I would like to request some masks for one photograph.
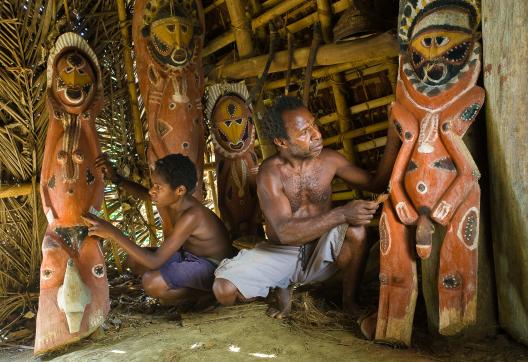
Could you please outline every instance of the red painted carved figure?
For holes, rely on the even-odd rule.
[[[206,114],[209,121],[212,139],[215,149],[219,203],[221,217],[230,232],[232,239],[247,236],[256,236],[259,222],[259,210],[256,192],[256,175],[258,171],[258,161],[254,149],[255,132],[250,108],[246,101],[250,97],[244,82],[233,84],[217,84],[207,88]]]
[[[156,160],[172,153],[178,153],[188,156],[196,165],[198,182],[194,196],[200,200],[203,196],[202,188],[203,178],[203,157],[205,144],[202,105],[202,98],[204,91],[204,77],[201,56],[204,28],[203,13],[200,1],[190,0],[136,0],[132,28],[140,90],[145,105],[149,135],[148,162],[152,166]],[[171,227],[167,221],[163,223],[165,234],[170,233]],[[159,210],[162,220],[168,220],[166,210]]]
[[[390,181],[390,199],[385,202],[380,222],[380,241],[381,255],[380,278],[381,286],[376,339],[409,345],[417,291],[417,277],[415,254],[424,259],[430,256],[432,245],[432,235],[437,224],[445,227],[446,233],[441,245],[438,274],[439,320],[440,333],[447,335],[455,334],[476,321],[477,287],[477,250],[479,223],[480,191],[478,181],[480,174],[462,138],[476,117],[484,101],[484,90],[475,85],[480,69],[480,46],[476,39],[476,28],[479,22],[479,4],[477,0],[435,0],[417,1],[410,0],[401,2],[399,32],[401,48],[399,75],[395,100],[390,111],[390,121],[399,133],[402,143]]]
[[[99,209],[103,198],[103,177],[94,167],[94,162],[100,151],[95,125],[95,119],[103,103],[103,92],[100,69],[96,56],[84,39],[73,33],[67,33],[59,37],[49,56],[47,72],[47,105],[49,121],[40,181],[43,206],[49,224],[42,245],[43,260],[41,264],[39,305],[34,354],[41,354],[78,340],[92,333],[102,324],[109,310],[109,293],[104,258],[99,240],[87,236],[87,228],[81,218],[82,214]]]

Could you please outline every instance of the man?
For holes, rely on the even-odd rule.
[[[380,193],[386,187],[400,142],[394,129],[389,130],[386,149],[375,176],[353,165],[337,152],[330,149],[323,149],[321,134],[316,126],[314,117],[299,99],[291,97],[281,97],[275,103],[268,115],[268,131],[278,150],[278,154],[264,161],[257,177],[257,191],[261,208],[266,220],[268,241],[257,245],[254,249],[242,252],[235,258],[223,261],[215,273],[216,278],[213,287],[214,294],[219,302],[225,305],[267,295],[270,288],[277,288],[278,308],[270,308],[267,313],[274,318],[283,318],[290,313],[292,288],[294,283],[305,284],[326,279],[338,269],[343,269],[343,306],[346,312],[357,315],[359,308],[357,301],[357,292],[365,262],[367,249],[365,226],[371,221],[379,202],[359,200],[352,201],[343,206],[332,208],[331,193],[331,182],[336,175],[355,187]]]
[[[176,305],[186,301],[206,302],[212,298],[211,288],[214,280],[214,271],[219,261],[233,255],[226,228],[217,216],[192,196],[196,183],[196,171],[191,159],[179,154],[171,154],[157,161],[151,176],[152,186],[148,192],[142,186],[127,180],[121,182],[136,195],[145,199],[149,194],[152,201],[168,210],[172,227],[170,234],[166,235],[164,243],[155,251],[140,247],[130,240],[118,229],[111,224],[93,215],[85,215],[84,219],[89,226],[88,235],[114,240],[128,253],[129,257],[145,271],[142,276],[142,284],[146,294],[152,297],[159,298],[162,304]],[[120,179],[104,155],[97,160],[97,166],[115,181]]]

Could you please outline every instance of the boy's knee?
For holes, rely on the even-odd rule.
[[[349,226],[346,232],[345,238],[345,242],[347,242],[353,245],[354,246],[362,246],[366,244],[367,238],[367,231],[365,226]]]
[[[158,298],[162,293],[162,291],[160,287],[156,281],[157,281],[156,275],[152,272],[150,271],[146,271],[142,276],[142,286],[144,290],[147,295],[154,298]]]
[[[223,305],[229,306],[234,304],[237,298],[238,290],[235,285],[228,280],[220,278],[216,278],[213,284],[213,292],[217,301]]]

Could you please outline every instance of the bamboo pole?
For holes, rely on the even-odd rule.
[[[365,39],[359,39],[349,42],[336,44],[332,44],[321,46],[317,54],[315,66],[326,66],[349,62],[357,63],[357,66],[383,58],[394,57],[398,55],[398,46],[393,35],[385,33],[377,36]],[[258,76],[262,72],[268,56],[264,55],[239,61],[231,64],[216,66],[208,75],[209,81],[217,81],[221,79],[244,79]],[[271,73],[281,72],[287,70],[288,62],[288,51],[281,51],[276,54],[269,71]],[[310,49],[309,47],[295,50],[293,68],[302,68],[306,67]]]
[[[333,39],[332,32],[332,6],[329,0],[317,0],[317,13],[319,22],[321,26],[322,33],[323,39],[325,43],[331,43]]]
[[[385,121],[377,123],[364,127],[358,128],[333,136],[323,139],[323,146],[327,146],[333,144],[342,142],[343,140],[356,138],[362,136],[380,131],[387,129],[389,125],[388,121]]]
[[[221,216],[219,208],[217,191],[214,179],[214,175],[215,169],[213,168],[214,169],[207,170],[207,176],[209,185],[211,189],[211,193],[213,201],[214,210],[215,214],[219,217]],[[211,148],[207,147],[205,156],[208,164],[212,164],[211,160],[212,158],[212,153]]]
[[[345,73],[345,80],[348,81],[354,80],[386,70],[390,67],[390,64],[386,63],[372,67],[361,70],[352,70]],[[318,83],[316,89],[319,90],[331,87],[331,81],[329,80],[327,81],[323,81]]]
[[[282,1],[283,0],[269,0],[262,2],[262,8],[265,9],[269,9],[273,7]]]
[[[286,0],[281,3],[251,21],[251,28],[253,31],[269,23],[269,21],[276,17],[280,16],[302,3],[305,0]],[[203,49],[202,57],[205,57],[235,41],[235,31],[230,30],[209,42],[208,46]]]
[[[380,137],[366,142],[361,143],[356,146],[358,152],[363,152],[378,148],[385,146],[387,141],[387,137],[385,135],[384,137]]]
[[[225,3],[225,0],[217,0],[215,1],[204,9],[204,14],[206,14],[210,12],[218,7],[222,4]]]
[[[134,131],[135,147],[141,162],[145,165],[147,165],[145,150],[143,127],[140,116],[137,93],[135,83],[135,78],[132,63],[130,40],[128,29],[128,23],[124,0],[117,0],[118,15],[120,24],[121,42],[123,49],[123,55],[124,65],[127,76],[127,81],[130,100],[130,107],[132,116]],[[155,227],[155,222],[152,204],[151,200],[146,200],[145,206],[150,236],[150,246],[155,246],[157,242]]]
[[[390,104],[395,99],[394,95],[387,96],[372,100],[359,104],[353,106],[349,108],[351,115],[360,113],[367,110],[371,109],[376,108]],[[339,119],[337,113],[332,113],[322,117],[318,119],[319,124],[323,125],[331,123],[336,121]]]
[[[32,183],[25,183],[27,184],[7,185],[2,185],[0,188],[0,199],[5,198],[10,198],[14,197],[25,196],[31,194],[33,186]],[[37,189],[39,186],[37,183],[36,185]]]
[[[286,31],[293,33],[298,32],[310,26],[316,22],[321,20],[320,19],[317,11],[293,23],[286,26],[286,29],[282,28],[279,32],[280,37],[284,37]],[[337,14],[342,12],[348,8],[348,0],[340,0],[334,4],[332,4],[330,8],[332,9],[333,14]]]
[[[226,0],[228,10],[231,22],[231,27],[233,28],[235,41],[237,46],[239,57],[243,59],[253,55],[254,49],[252,38],[252,33],[249,20],[246,16],[244,6],[240,0]]]

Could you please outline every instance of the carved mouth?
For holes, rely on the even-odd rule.
[[[229,143],[231,144],[229,144],[230,148],[234,150],[238,150],[242,149],[242,148],[244,144],[242,141],[240,141],[236,144]]]
[[[65,92],[66,97],[68,100],[69,101],[75,103],[81,102],[83,99],[83,93],[81,89],[79,88],[67,88]]]
[[[187,52],[183,49],[179,48],[181,49],[175,49],[172,53],[171,58],[174,63],[178,64],[182,64],[186,62],[188,58]]]

